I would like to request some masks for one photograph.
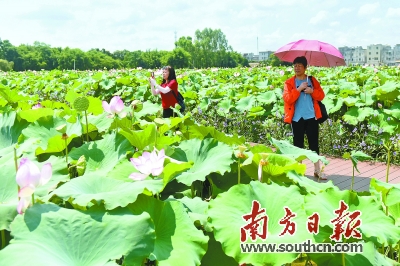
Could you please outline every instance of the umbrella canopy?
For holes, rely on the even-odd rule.
[[[336,66],[342,66],[346,65],[343,56],[338,49],[331,45],[327,43],[316,40],[301,40],[289,43],[283,46],[276,51],[275,54],[281,61],[293,62],[296,57],[301,56],[306,56],[308,63],[308,65],[317,66],[331,67]]]

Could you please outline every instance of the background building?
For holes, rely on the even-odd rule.
[[[337,48],[342,54],[347,65],[387,65],[391,66],[400,64],[400,44],[396,44],[393,48],[388,45],[377,44],[374,44],[367,46],[367,49],[362,48],[361,46],[351,47],[346,46]],[[243,56],[250,62],[259,62],[268,60],[270,55],[274,53],[274,51],[264,51],[259,53],[259,55],[255,55],[254,53],[244,53]]]

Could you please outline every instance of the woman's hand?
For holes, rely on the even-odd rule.
[[[149,81],[150,83],[153,87],[157,85],[156,80],[152,78],[149,78]]]
[[[308,87],[303,91],[307,94],[312,94],[314,90],[312,89],[314,88]]]
[[[303,84],[302,82],[298,88],[297,86],[297,90],[300,91],[298,92],[305,91],[305,88],[306,90],[308,86],[308,82],[303,82]]]

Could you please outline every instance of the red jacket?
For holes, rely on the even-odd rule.
[[[294,115],[295,109],[295,104],[297,100],[301,93],[296,89],[295,80],[295,76],[285,81],[284,88],[283,96],[284,104],[284,122],[291,124]],[[321,87],[319,82],[313,77],[312,80],[313,88],[314,90],[311,96],[313,100],[313,104],[316,118],[318,119],[322,117],[321,111],[318,102],[324,100],[325,94]]]
[[[166,87],[168,87],[172,90],[166,94],[160,93],[162,101],[162,105],[163,109],[167,109],[171,107],[175,107],[175,105],[177,102],[176,98],[175,97],[172,93],[173,90],[176,96],[178,95],[178,84],[176,80],[175,79],[168,82],[169,83],[164,83],[159,86]]]

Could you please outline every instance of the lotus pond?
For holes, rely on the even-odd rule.
[[[306,166],[299,161],[306,160],[328,162],[325,157],[291,145],[290,128],[282,124],[283,102],[281,98],[283,83],[293,73],[291,68],[260,67],[228,69],[178,70],[178,82],[187,106],[187,112],[170,119],[161,119],[160,100],[151,95],[147,80],[150,70],[68,71],[0,73],[0,181],[0,265],[282,265],[296,263],[303,265],[397,265],[400,239],[400,186],[372,179],[369,191],[339,190],[332,182],[320,183],[305,177]],[[359,67],[310,68],[308,72],[320,81],[326,94],[325,104],[330,113],[330,120],[322,125],[322,154],[348,157],[356,165],[358,160],[369,158],[398,164],[400,67]],[[292,252],[245,252],[242,245],[275,243],[286,244],[304,243],[309,240],[314,243],[334,244],[338,243],[359,244],[364,248],[362,253]]]

